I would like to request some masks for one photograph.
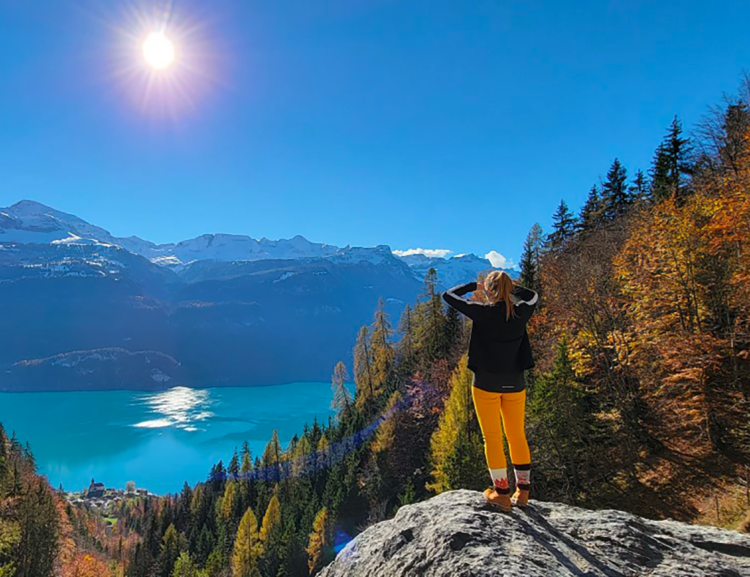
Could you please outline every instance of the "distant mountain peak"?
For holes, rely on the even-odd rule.
[[[52,208],[39,202],[27,199],[23,199],[8,207],[9,209],[22,210],[30,211],[33,210],[41,212],[48,211],[59,212]]]
[[[115,237],[105,230],[77,217],[29,199],[24,199],[5,209],[0,208],[0,243],[72,245],[93,245],[116,246],[143,257],[158,265],[176,270],[195,261],[246,262],[265,260],[291,260],[309,258],[327,258],[342,263],[366,262],[376,265],[404,266],[405,274],[409,269],[418,278],[423,278],[430,268],[437,269],[440,285],[445,287],[475,278],[479,273],[494,269],[492,264],[485,258],[469,253],[446,258],[421,254],[397,255],[388,245],[380,244],[373,247],[354,247],[349,244],[343,247],[310,241],[300,233],[288,239],[271,240],[265,237],[256,239],[246,235],[222,233],[208,233],[175,243],[157,244],[135,236]]]

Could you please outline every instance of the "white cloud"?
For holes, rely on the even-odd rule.
[[[414,255],[419,254],[429,257],[433,257],[444,258],[448,256],[452,251],[448,249],[433,249],[413,248],[415,249],[401,250],[397,250],[391,251],[396,255],[401,257]]]
[[[493,250],[484,255],[486,259],[488,259],[494,268],[502,268],[507,269],[514,268],[515,266],[511,259],[508,259],[497,251]]]

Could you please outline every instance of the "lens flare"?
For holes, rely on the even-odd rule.
[[[174,61],[175,53],[173,44],[162,32],[154,32],[147,37],[143,45],[143,55],[147,63],[156,69],[163,69],[169,66]]]
[[[202,110],[207,98],[226,84],[228,55],[222,35],[218,34],[218,22],[227,17],[217,12],[213,4],[197,5],[177,9],[171,0],[126,0],[121,3],[97,3],[90,16],[100,20],[108,33],[99,40],[107,44],[90,52],[106,56],[101,59],[118,97],[131,106],[139,109],[144,118],[161,123],[169,119],[176,125],[190,116]]]

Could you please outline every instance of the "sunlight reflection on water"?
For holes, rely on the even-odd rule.
[[[142,421],[133,425],[132,427],[152,429],[173,427],[190,432],[201,430],[197,425],[215,415],[209,409],[214,403],[209,390],[203,389],[192,389],[184,387],[176,387],[163,392],[152,394],[144,395],[138,399],[137,403],[147,406],[149,411],[155,418]]]

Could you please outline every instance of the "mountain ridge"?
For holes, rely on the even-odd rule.
[[[375,258],[385,245],[370,247],[343,247],[310,241],[300,234],[288,239],[271,240],[264,237],[258,239],[245,235],[221,233],[206,233],[193,238],[171,243],[158,244],[137,236],[117,237],[105,229],[92,224],[72,214],[64,212],[32,200],[22,200],[6,208],[0,208],[0,243],[93,245],[114,245],[144,257],[158,265],[178,270],[194,262],[205,260],[246,262],[260,260],[315,258],[341,258],[345,255],[350,257],[356,252],[362,259]],[[493,269],[504,270],[517,277],[515,269],[494,267],[488,259],[472,254],[455,256],[450,258],[430,257],[421,254],[402,256],[387,248],[394,256],[404,262],[422,279],[431,267],[442,273],[443,287],[453,286],[459,279]]]

